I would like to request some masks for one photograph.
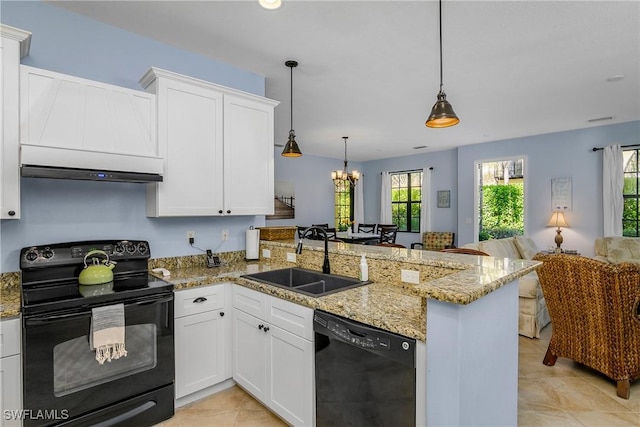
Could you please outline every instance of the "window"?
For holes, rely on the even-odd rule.
[[[632,237],[640,237],[640,213],[639,209],[640,205],[640,174],[639,165],[640,149],[623,150],[624,183],[623,186],[623,202],[624,200],[622,221],[623,223],[623,236]]]
[[[354,211],[353,206],[353,189],[348,181],[342,181],[335,184],[334,188],[335,198],[335,228],[339,231],[346,231],[348,227],[352,224]]]
[[[391,173],[392,222],[398,226],[398,231],[420,233],[420,218],[422,194],[422,172],[413,172]]]
[[[524,158],[517,158],[498,161],[477,163],[478,199],[478,234],[479,241],[491,239],[497,239],[524,234]]]

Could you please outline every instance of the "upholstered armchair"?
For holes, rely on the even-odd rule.
[[[574,255],[537,254],[533,259],[544,262],[537,271],[552,323],[552,334],[543,363],[552,367],[558,357],[566,357],[600,372],[617,382],[617,395],[625,400],[629,398],[631,382],[640,377],[640,265],[628,263],[612,264]]]
[[[455,232],[435,232],[429,231],[423,233],[422,242],[411,243],[411,249],[421,249],[426,250],[439,251],[442,249],[455,247],[454,242]]]

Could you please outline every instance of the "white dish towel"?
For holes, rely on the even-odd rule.
[[[91,350],[96,350],[96,360],[102,365],[105,361],[109,361],[127,356],[127,352],[125,348],[125,330],[124,307],[123,303],[114,305],[94,308],[92,310],[91,328],[89,336],[89,342]]]

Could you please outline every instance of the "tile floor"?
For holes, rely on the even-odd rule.
[[[551,334],[551,325],[542,330],[542,339],[531,339],[519,336],[519,371],[518,426],[590,426],[594,427],[635,426],[640,427],[640,380],[635,381],[631,387],[631,396],[629,400],[619,399],[616,394],[615,383],[598,373],[566,359],[559,358],[554,367],[547,367],[541,363]],[[266,427],[287,426],[281,420],[266,409],[241,389],[236,386],[177,410],[174,418],[158,425],[162,427],[232,427],[247,426]]]

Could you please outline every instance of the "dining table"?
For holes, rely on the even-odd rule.
[[[379,234],[369,233],[351,233],[345,231],[345,232],[336,232],[336,238],[345,242],[346,243],[364,244],[368,242],[377,241],[381,238]]]

